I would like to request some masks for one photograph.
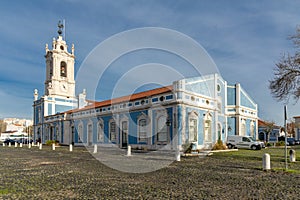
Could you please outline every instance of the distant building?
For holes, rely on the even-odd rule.
[[[281,127],[275,124],[272,124],[272,122],[267,122],[260,119],[258,119],[258,139],[262,141],[269,142],[276,142],[278,141],[278,137],[283,136],[284,136],[284,132],[281,131]],[[270,132],[270,133],[267,132],[271,131]]]
[[[295,123],[295,140],[300,140],[300,116],[296,116],[294,117]]]
[[[7,127],[6,125],[6,131],[11,132],[21,132],[27,127],[31,126],[33,123],[33,121],[31,120],[26,119],[12,118],[5,118],[2,120],[6,123]]]
[[[258,128],[257,124],[258,116],[257,105],[241,86],[240,84],[230,85],[218,74],[214,74],[198,77],[175,80],[171,85],[105,101],[98,102],[86,100],[86,90],[76,97],[75,92],[74,67],[74,44],[70,54],[66,42],[60,34],[53,42],[51,51],[46,44],[46,71],[45,94],[39,98],[37,89],[34,93],[34,139],[41,139],[43,143],[48,140],[56,140],[64,144],[88,145],[97,144],[107,146],[116,145],[121,148],[125,148],[129,145],[138,148],[157,149],[163,147],[170,150],[178,145],[193,143],[200,149],[210,148],[219,140],[227,141],[227,135],[250,135],[256,138]]]

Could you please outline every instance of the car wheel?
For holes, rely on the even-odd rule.
[[[232,149],[233,147],[233,145],[231,144],[229,144],[227,145],[229,149]]]
[[[252,150],[256,150],[258,148],[254,145],[252,145],[251,148]]]

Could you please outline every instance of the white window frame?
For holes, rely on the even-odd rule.
[[[90,121],[87,125],[87,142],[88,144],[93,143],[93,123]]]
[[[156,130],[157,136],[157,140],[156,138],[157,143],[165,144],[168,143],[168,135],[169,133],[168,128],[166,124],[168,118],[167,115],[160,115],[159,117],[158,115],[156,122],[157,120],[157,132]],[[160,120],[164,118],[165,119],[162,125],[164,126],[160,127]],[[161,138],[164,138],[164,140],[161,140]],[[165,136],[163,135],[164,133],[165,135]]]
[[[242,136],[246,136],[246,120],[245,119],[241,119],[241,124],[240,131],[241,129],[240,135]]]
[[[138,119],[138,140],[139,144],[141,142],[147,142],[148,137],[147,136],[147,119],[143,118],[139,118],[141,119]],[[144,122],[143,123],[143,124],[140,123]]]
[[[83,124],[81,121],[78,125],[78,143],[83,143]]]
[[[116,120],[111,119],[109,122],[109,140],[112,142],[116,142],[117,140],[117,125],[115,121]],[[112,132],[112,125],[114,122],[114,132]]]
[[[97,124],[97,141],[100,142],[104,142],[104,124],[102,119],[100,119]]]
[[[189,135],[189,141],[190,143],[194,142],[198,142],[198,114],[194,111],[190,113],[189,112],[188,123],[189,129],[188,127]],[[191,132],[191,127],[193,130],[193,132]]]
[[[204,127],[203,125],[204,133],[204,142],[212,142],[212,115],[210,113],[206,113],[205,117],[204,118]]]
[[[252,121],[251,120],[250,127],[250,136],[254,138],[255,128],[254,122]]]

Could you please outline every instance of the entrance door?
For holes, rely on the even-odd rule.
[[[49,140],[53,140],[54,138],[54,128],[52,125],[50,128],[50,133]]]
[[[74,125],[72,125],[71,128],[71,144],[74,145],[74,141],[75,133],[74,135],[75,130],[74,129]]]
[[[123,121],[122,124],[122,143],[121,141],[122,145],[122,148],[126,148],[128,144],[128,123],[127,121]]]

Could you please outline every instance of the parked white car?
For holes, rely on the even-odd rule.
[[[232,136],[228,136],[227,139],[227,143],[226,143],[229,149],[234,148],[240,148],[256,150],[260,150],[261,148],[265,148],[265,146],[263,142],[256,141],[250,136],[242,136],[234,135]]]

